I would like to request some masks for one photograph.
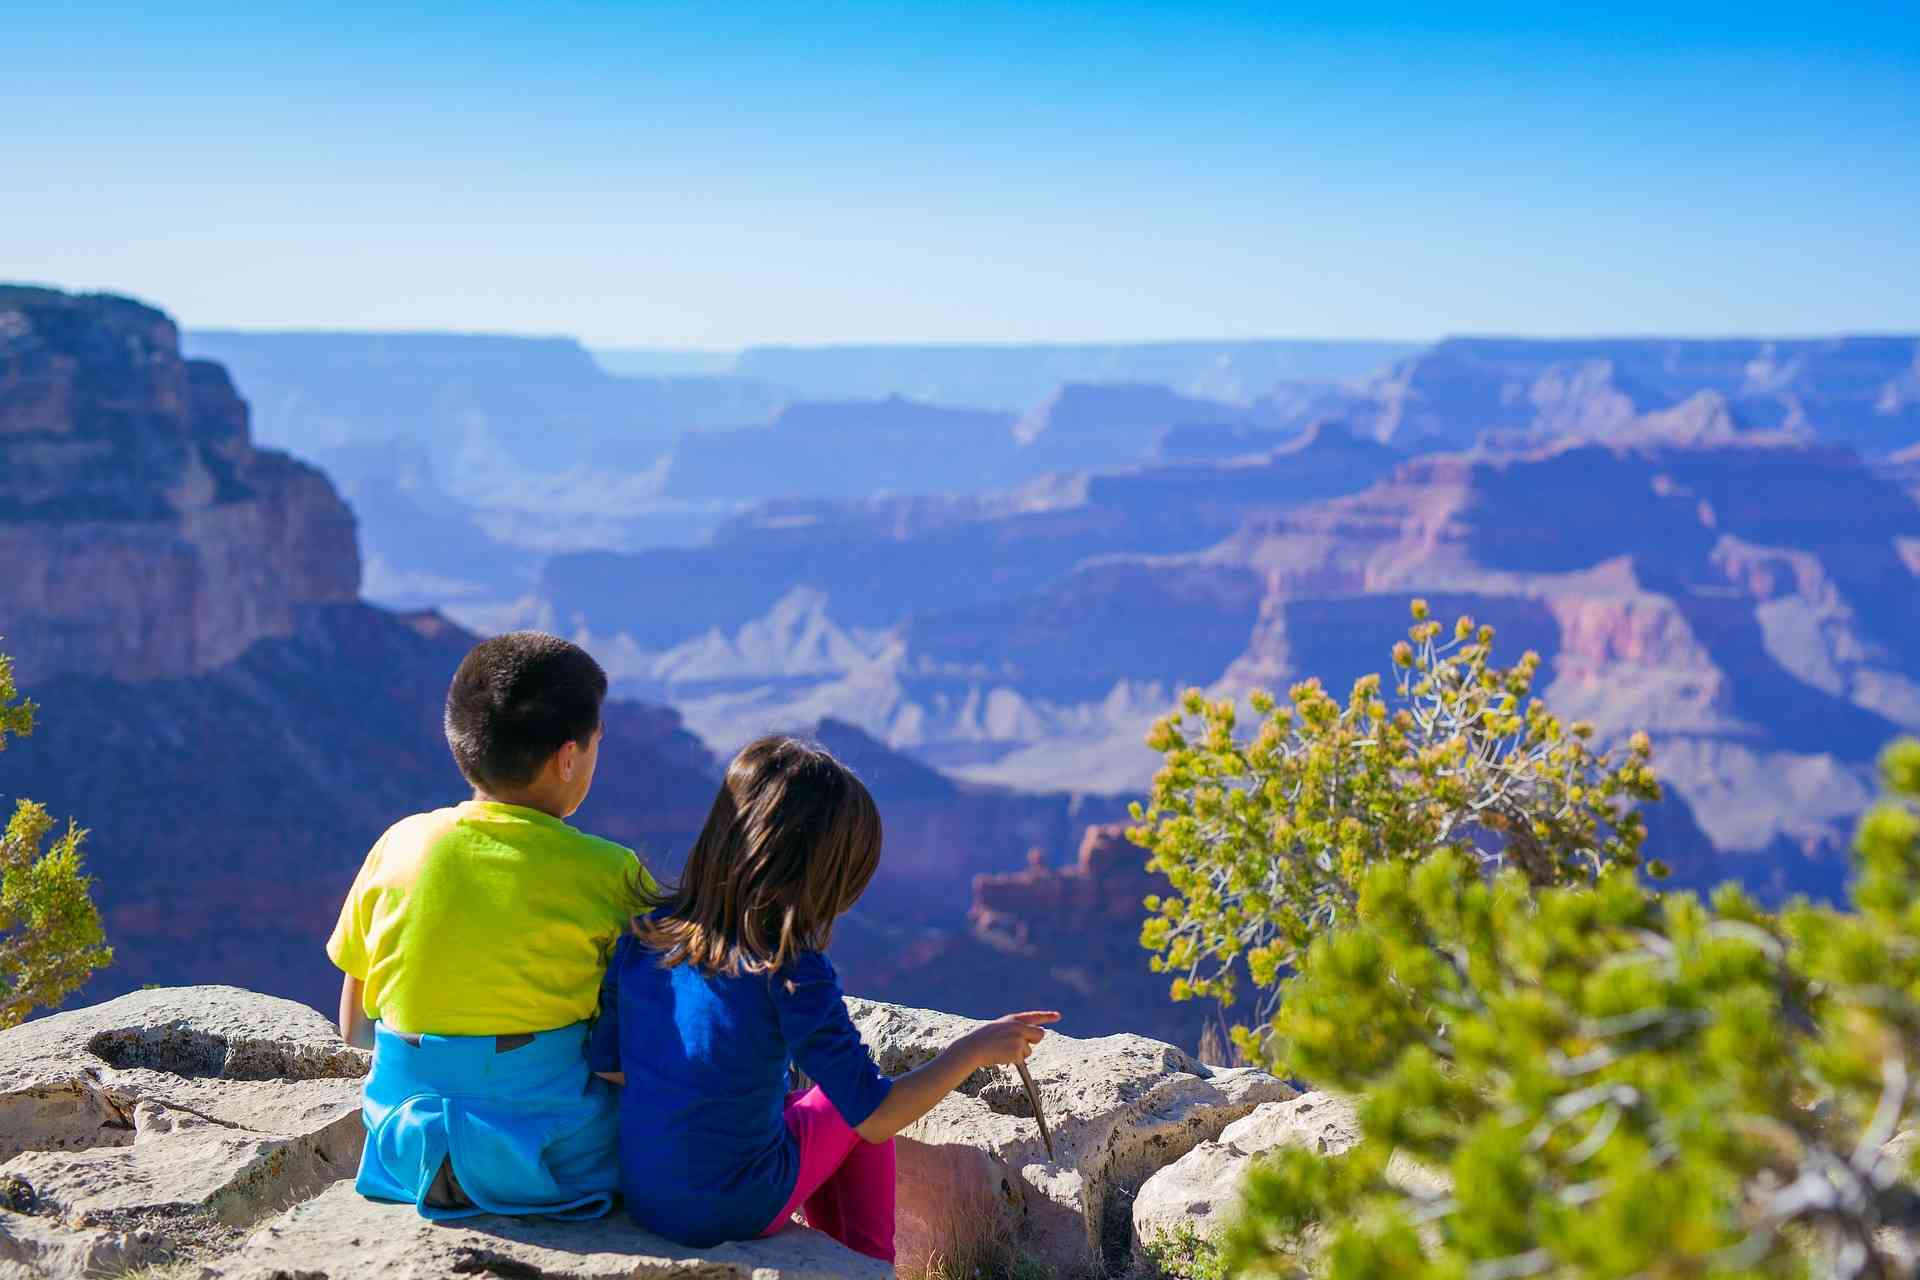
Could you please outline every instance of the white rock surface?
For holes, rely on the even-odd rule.
[[[620,1214],[589,1224],[492,1217],[437,1223],[424,1220],[409,1206],[370,1202],[343,1183],[263,1224],[237,1253],[215,1263],[203,1275],[203,1280],[335,1280],[374,1276],[408,1280],[471,1274],[561,1280],[877,1280],[894,1275],[890,1266],[856,1255],[822,1234],[795,1225],[768,1239],[699,1250],[683,1248],[641,1230]]]
[[[1262,1104],[1295,1096],[1287,1084],[1257,1071],[1214,1072],[1175,1047],[1132,1034],[1080,1040],[1055,1034],[1038,1045],[1029,1065],[1052,1128],[1057,1159],[1049,1162],[1022,1086],[1011,1070],[979,1072],[899,1138],[899,1246],[902,1265],[918,1265],[931,1255],[976,1256],[1002,1251],[1039,1261],[1066,1275],[1122,1271],[1129,1261],[1133,1196],[1148,1176]],[[950,1015],[856,1000],[848,1003],[883,1072],[896,1075],[919,1065],[979,1023]]]
[[[1256,1156],[1284,1145],[1305,1145],[1324,1154],[1339,1154],[1357,1143],[1361,1134],[1350,1101],[1324,1093],[1311,1092],[1287,1101],[1267,1103],[1223,1129],[1217,1139],[1200,1144],[1150,1177],[1142,1186],[1131,1209],[1135,1250],[1189,1222],[1204,1237],[1223,1229],[1236,1205],[1247,1168]]]
[[[0,1280],[38,1280],[50,1276],[111,1276],[135,1268],[156,1256],[158,1243],[151,1232],[66,1228],[55,1220],[0,1211]]]
[[[1265,1103],[1223,1129],[1216,1140],[1204,1142],[1148,1179],[1133,1202],[1132,1225],[1136,1255],[1155,1239],[1188,1223],[1204,1238],[1222,1231],[1236,1208],[1248,1168],[1259,1156],[1284,1146],[1304,1146],[1322,1155],[1338,1155],[1358,1144],[1363,1134],[1351,1099],[1316,1090],[1285,1101]],[[1398,1185],[1419,1194],[1438,1194],[1446,1187],[1444,1178],[1397,1153],[1390,1160],[1386,1176]]]
[[[165,1253],[169,1244],[159,1222],[191,1215],[213,1224],[245,1225],[315,1193],[354,1171],[362,1142],[358,1094],[369,1056],[345,1046],[326,1019],[308,1007],[227,986],[144,991],[0,1032],[0,1179],[25,1178],[38,1197],[35,1215],[0,1213],[0,1260],[60,1276],[130,1266]]]

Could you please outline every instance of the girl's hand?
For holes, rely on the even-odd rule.
[[[1024,1061],[1046,1034],[1041,1025],[1058,1021],[1061,1015],[1054,1011],[1029,1011],[1004,1016],[964,1036],[962,1043],[977,1066],[1008,1064]]]
[[[1051,1011],[1031,1011],[1011,1015],[987,1024],[955,1040],[929,1062],[895,1079],[880,1106],[854,1130],[867,1142],[884,1142],[923,1116],[973,1072],[983,1066],[1022,1062],[1046,1033],[1040,1025],[1057,1021],[1060,1015]]]

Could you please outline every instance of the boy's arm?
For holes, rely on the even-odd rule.
[[[340,1034],[350,1046],[369,1050],[375,1047],[373,1023],[365,1014],[363,1000],[364,983],[359,979],[349,974],[343,976],[338,1014]]]
[[[620,1055],[618,975],[622,940],[616,942],[603,976],[597,1012],[589,1032],[587,1050],[588,1065],[592,1073],[618,1086],[625,1087],[625,1078]]]
[[[367,954],[367,920],[361,910],[363,885],[379,859],[391,829],[375,843],[355,877],[325,948],[328,957],[343,973],[338,1013],[338,1026],[343,1039],[353,1047],[372,1050],[375,1046],[373,1023],[365,1014],[364,981],[369,971],[369,958]]]

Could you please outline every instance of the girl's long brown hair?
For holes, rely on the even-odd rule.
[[[867,789],[849,769],[820,747],[786,736],[767,736],[750,743],[734,758],[677,886],[661,894],[633,924],[634,932],[666,968],[689,963],[704,973],[733,976],[776,972],[802,951],[825,949],[835,920],[858,900],[877,868],[882,841],[881,817]]]

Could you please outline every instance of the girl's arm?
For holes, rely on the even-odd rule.
[[[343,1039],[351,1046],[364,1049],[373,1049],[375,1045],[373,1023],[365,1014],[363,1002],[364,983],[351,975],[344,975],[342,984],[338,1012],[338,1026]]]
[[[984,1066],[1024,1061],[1046,1033],[1040,1024],[1056,1022],[1061,1015],[1052,1011],[1032,1011],[1009,1015],[981,1027],[954,1042],[931,1061],[894,1080],[882,1103],[854,1130],[862,1139],[874,1143],[886,1141],[920,1118],[976,1070]]]

